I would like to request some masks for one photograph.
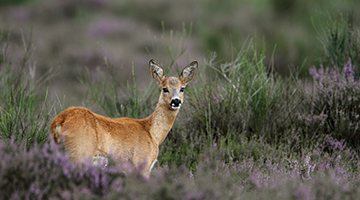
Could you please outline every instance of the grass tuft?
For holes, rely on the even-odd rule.
[[[37,143],[41,144],[47,141],[48,135],[48,128],[53,115],[51,111],[47,107],[48,90],[46,89],[44,94],[39,94],[38,89],[43,88],[46,81],[49,75],[45,75],[44,77],[35,77],[35,66],[31,66],[30,57],[34,49],[31,43],[31,38],[28,42],[23,39],[25,52],[21,61],[15,64],[11,61],[11,57],[7,55],[8,45],[8,41],[3,38],[3,32],[0,38],[0,47],[1,51],[0,60],[0,133],[0,139],[9,142],[11,138],[18,142],[24,143],[26,148]]]

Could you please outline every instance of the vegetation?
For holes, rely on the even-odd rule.
[[[330,58],[325,66],[311,69],[312,82],[299,78],[297,70],[288,77],[279,77],[272,66],[265,65],[265,45],[259,50],[259,45],[254,40],[249,40],[240,51],[235,51],[233,59],[227,62],[217,60],[213,52],[202,66],[197,76],[197,82],[189,84],[186,89],[185,101],[173,128],[160,148],[159,161],[148,180],[139,175],[139,169],[133,169],[110,160],[108,167],[104,168],[91,166],[89,162],[77,165],[69,161],[69,156],[49,140],[48,131],[50,120],[58,113],[47,99],[47,95],[38,92],[34,88],[44,88],[47,82],[35,83],[32,77],[33,70],[27,71],[26,67],[30,61],[30,42],[24,42],[26,51],[21,62],[11,62],[6,39],[1,38],[0,76],[1,80],[0,129],[1,142],[0,147],[0,192],[7,199],[122,199],[308,199],[356,199],[360,197],[359,191],[359,134],[360,82],[356,71],[358,65],[349,52],[356,52],[358,47],[351,42],[346,45],[347,51],[336,51],[336,56],[330,56],[333,49],[338,49],[338,43],[331,40],[323,40],[324,56]],[[97,76],[92,76],[88,71],[79,79],[88,92],[86,104],[95,106],[108,116],[141,118],[150,114],[155,106],[159,89],[152,83],[143,91],[136,85],[137,79],[135,72],[125,87],[118,82],[111,63],[105,58],[106,71],[98,70]],[[160,52],[165,52],[161,58],[168,66],[177,65],[176,60],[184,51],[184,45],[164,46]],[[331,26],[329,35],[349,34]],[[188,36],[188,32],[184,29],[177,44],[182,44],[181,39]],[[125,166],[130,172],[125,175],[122,170]],[[148,50],[154,52],[154,48]]]
[[[359,56],[360,48],[360,35],[358,30],[355,25],[356,19],[353,13],[341,13],[336,15],[330,16],[324,27],[323,33],[320,38],[323,45],[324,56],[325,56],[324,62],[332,66],[340,69],[348,63],[349,60],[357,77],[360,75],[360,60]]]
[[[22,59],[15,65],[11,60],[11,55],[7,55],[8,45],[7,38],[3,38],[4,35],[1,32],[0,39],[0,48],[1,52],[0,59],[0,114],[0,140],[7,142],[11,139],[23,143],[26,147],[31,146],[37,143],[41,144],[47,141],[49,123],[54,116],[47,104],[47,97],[48,91],[43,85],[50,76],[51,75],[47,73],[35,81],[35,66],[31,63],[30,58],[34,47],[32,45],[30,39],[27,43],[23,38],[25,52]],[[42,95],[39,91],[44,88],[46,92]]]

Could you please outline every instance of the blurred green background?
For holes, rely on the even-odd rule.
[[[265,63],[274,63],[274,68],[281,74],[286,76],[290,68],[302,66],[306,69],[314,65],[318,66],[324,56],[323,47],[320,39],[324,36],[331,13],[352,13],[356,20],[360,15],[360,1],[348,0],[257,0],[250,1],[238,0],[203,0],[199,1],[189,0],[178,1],[172,0],[127,0],[123,1],[111,0],[1,0],[0,5],[0,27],[4,33],[11,33],[9,38],[10,44],[8,54],[13,56],[14,62],[19,62],[24,51],[23,42],[31,39],[33,44],[32,67],[36,66],[36,72],[35,76],[40,77],[51,68],[58,69],[53,71],[55,77],[50,80],[51,98],[60,98],[66,93],[68,97],[81,98],[85,91],[77,77],[85,72],[87,66],[91,75],[96,76],[96,68],[104,69],[104,56],[107,56],[115,68],[119,82],[125,83],[131,79],[131,70],[133,64],[140,88],[148,84],[150,80],[148,73],[148,61],[153,57],[160,63],[164,63],[164,58],[154,50],[162,45],[169,45],[165,41],[170,41],[170,29],[181,34],[183,26],[191,33],[191,37],[186,37],[185,43],[187,50],[175,63],[182,67],[192,60],[198,60],[201,65],[211,52],[216,51],[218,61],[231,61],[235,55],[249,39],[254,38],[256,45],[263,49],[267,49]],[[303,70],[302,75],[307,76],[309,70]],[[354,25],[358,26],[360,22],[356,21]]]

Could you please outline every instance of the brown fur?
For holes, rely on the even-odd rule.
[[[172,109],[170,105],[173,93],[179,94],[179,98],[183,101],[183,93],[179,92],[182,87],[184,88],[195,76],[197,68],[197,62],[193,62],[184,69],[179,78],[173,77],[168,78],[164,75],[163,70],[155,61],[150,60],[150,74],[160,87],[169,89],[169,93],[161,92],[158,104],[153,114],[146,118],[140,120],[125,118],[111,119],[94,113],[88,109],[80,107],[70,107],[58,115],[52,122],[50,128],[50,134],[55,143],[61,143],[63,136],[65,139],[64,144],[65,148],[69,153],[71,158],[77,162],[81,162],[87,159],[96,157],[100,154],[107,155],[111,153],[117,154],[121,157],[120,161],[130,161],[136,166],[144,165],[141,172],[144,176],[148,176],[151,169],[151,165],[155,162],[158,155],[158,147],[165,139],[173,124],[179,110]]]

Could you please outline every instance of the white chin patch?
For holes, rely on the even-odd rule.
[[[171,104],[171,108],[175,110],[180,109],[181,105],[180,103],[176,108],[174,104]]]

